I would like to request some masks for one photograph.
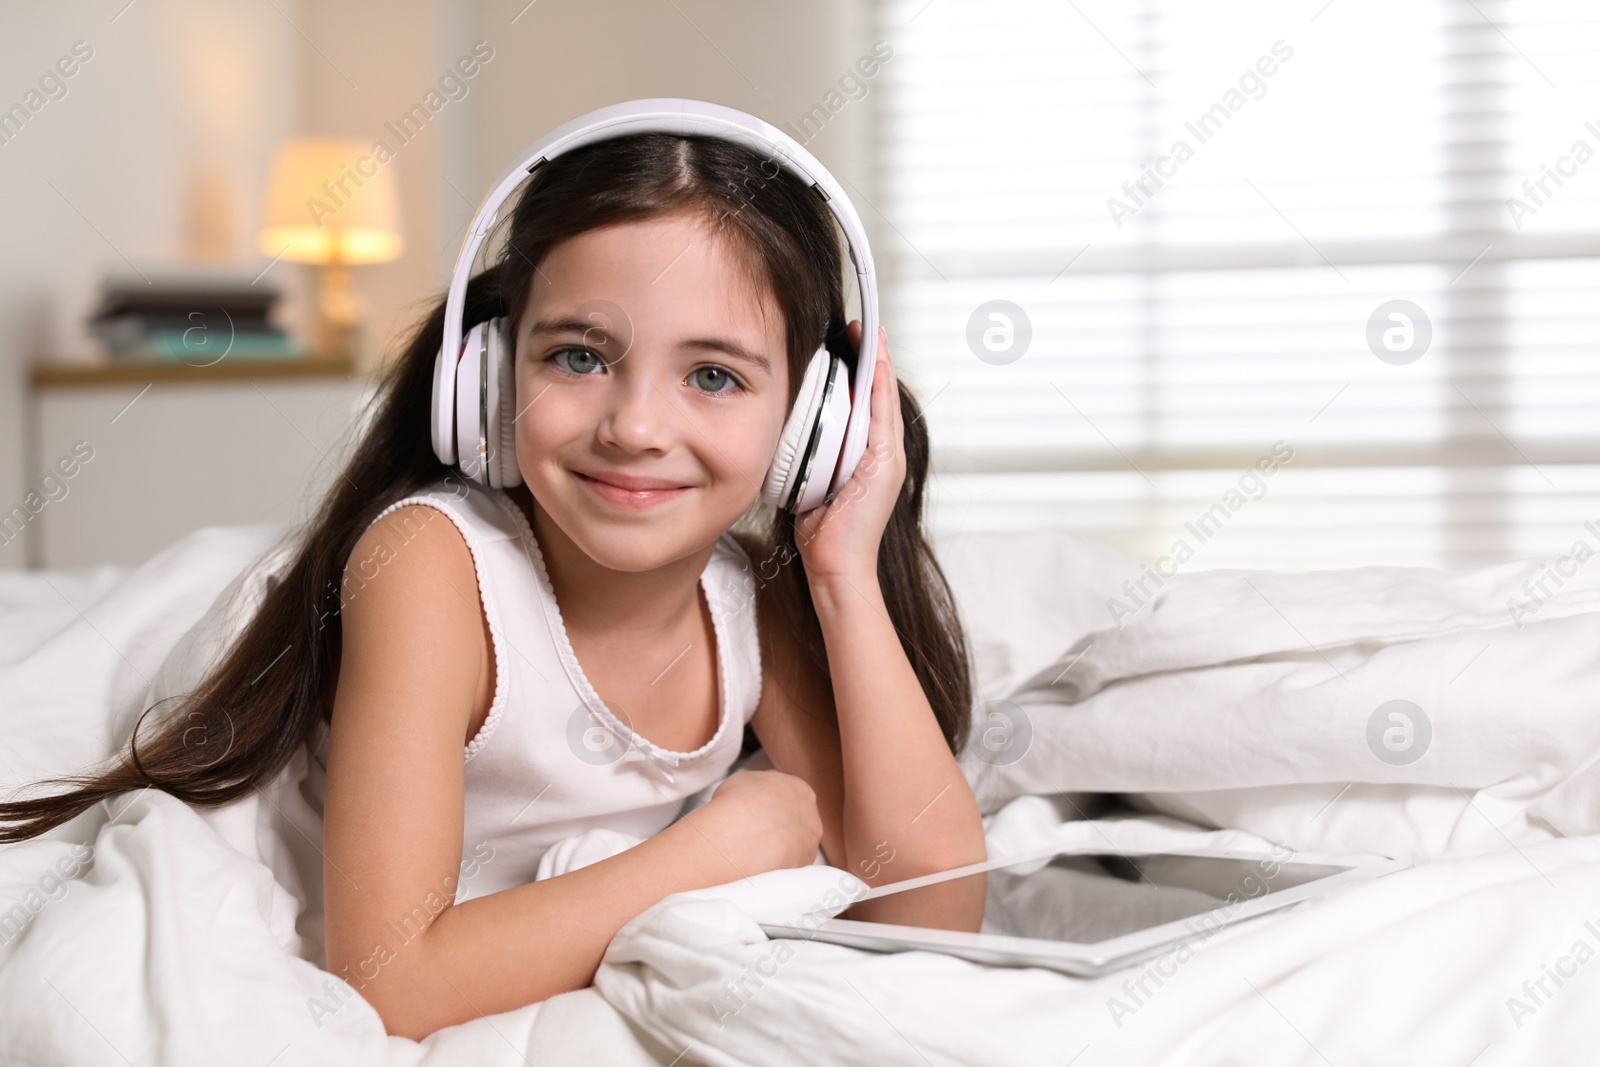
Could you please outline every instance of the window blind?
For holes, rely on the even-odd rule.
[[[1154,560],[1186,543],[1194,566],[1330,567],[1373,563],[1466,567],[1587,544],[1600,555],[1600,437],[1600,21],[1588,0],[1317,0],[1302,4],[1240,0],[875,0],[875,34],[894,48],[872,102],[878,157],[863,192],[884,280],[884,309],[898,363],[924,405],[936,461],[930,513],[938,530],[1058,527]]]

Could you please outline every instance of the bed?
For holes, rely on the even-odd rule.
[[[438,1032],[421,1043],[386,1036],[375,1011],[322,970],[320,820],[304,752],[271,784],[229,807],[199,812],[156,791],[124,795],[39,840],[0,849],[0,1063],[11,1064],[901,1064],[1470,1064],[1582,1061],[1593,1044],[1600,928],[1600,567],[1575,569],[1534,606],[1525,590],[1555,564],[1531,559],[1460,575],[1400,567],[1301,573],[1195,571],[1149,581],[1136,561],[1061,533],[969,533],[936,540],[973,640],[980,702],[966,768],[985,811],[991,854],[1059,841],[1100,842],[1117,850],[1290,848],[1309,857],[1405,857],[1411,869],[1220,932],[1174,956],[1092,980],[919,953],[879,955],[813,941],[771,943],[757,921],[815,909],[841,876],[824,866],[783,871],[662,901],[618,933],[591,988]],[[275,528],[200,530],[138,567],[0,575],[0,789],[84,767],[122,743],[147,694],[176,659],[194,658],[183,637],[280,538]]]

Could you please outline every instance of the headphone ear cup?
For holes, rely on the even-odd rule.
[[[521,484],[522,480],[515,449],[516,388],[514,351],[506,328],[507,320],[498,317],[489,323],[489,356],[491,391],[488,413],[489,423],[486,438],[491,444],[490,484],[498,488],[511,488]]]
[[[798,514],[822,505],[827,501],[841,455],[852,408],[849,384],[851,372],[843,360],[834,358],[831,365],[828,384],[823,392],[818,420],[816,447],[802,486],[791,510]]]
[[[431,436],[434,453],[442,464],[455,466],[457,462],[455,420],[457,363],[462,353],[447,353],[442,342],[436,358],[432,391]]]
[[[762,487],[762,501],[782,509],[792,494],[804,457],[803,453],[810,441],[816,420],[820,410],[828,366],[832,358],[825,346],[820,347],[809,362],[793,407],[785,424]]]
[[[458,467],[466,478],[484,484],[488,481],[483,452],[480,448],[480,414],[485,324],[479,323],[467,333],[463,353],[456,367],[455,404],[455,436]]]

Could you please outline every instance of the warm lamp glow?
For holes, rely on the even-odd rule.
[[[383,262],[397,258],[403,250],[397,181],[392,165],[378,163],[362,141],[330,138],[303,138],[288,142],[277,151],[258,248],[266,256],[307,263],[353,265]]]
[[[321,265],[321,281],[317,298],[312,350],[321,356],[358,358],[363,346],[363,302],[350,290],[349,267],[396,259],[403,252],[397,179],[388,154],[380,163],[360,140],[302,137],[281,146],[275,159],[258,247],[264,256]]]

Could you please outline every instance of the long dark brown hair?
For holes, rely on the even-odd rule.
[[[66,822],[109,796],[152,786],[194,805],[223,805],[270,781],[330,717],[341,657],[340,591],[353,546],[383,508],[450,475],[432,451],[429,430],[433,366],[442,341],[444,309],[441,297],[386,374],[369,424],[316,516],[297,534],[284,567],[238,638],[194,691],[175,700],[176,714],[162,715],[99,772],[37,783],[68,790],[0,803],[0,843],[25,840]],[[465,300],[465,327],[499,316],[521,319],[535,270],[557,243],[598,227],[688,210],[700,213],[737,248],[748,269],[775,293],[785,315],[791,406],[810,356],[822,342],[841,352],[845,316],[843,263],[831,213],[813,188],[752,150],[721,139],[649,132],[586,146],[543,165],[528,181],[493,264],[470,280]],[[952,751],[959,751],[968,731],[972,695],[967,643],[948,585],[921,528],[929,452],[926,431],[911,393],[902,384],[898,398],[905,427],[906,479],[882,538],[877,571],[892,622]],[[737,534],[753,562],[761,594],[796,636],[807,666],[828,679],[828,661],[797,547],[794,515],[758,503]],[[225,756],[200,767],[185,742],[196,736],[234,738]],[[875,358],[875,338],[864,338],[870,358]]]

